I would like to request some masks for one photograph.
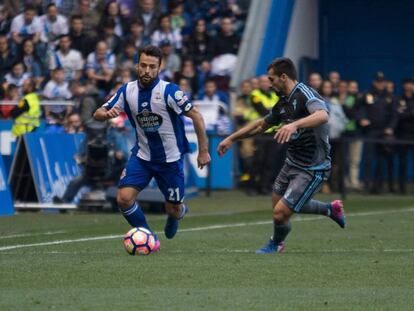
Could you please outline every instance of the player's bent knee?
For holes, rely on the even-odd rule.
[[[273,217],[274,221],[278,224],[284,224],[288,222],[292,214],[293,213],[289,207],[285,205],[282,201],[280,201],[274,206],[273,211]]]
[[[117,195],[117,201],[118,207],[122,209],[126,209],[130,207],[135,202],[137,194],[131,191],[128,191],[128,189],[119,189]]]

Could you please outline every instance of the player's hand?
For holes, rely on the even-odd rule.
[[[217,152],[219,156],[223,156],[230,148],[233,142],[228,138],[227,138],[220,142],[220,143],[217,149]]]
[[[290,124],[283,125],[280,129],[279,128],[274,136],[274,139],[280,144],[286,143],[290,141],[291,136],[297,131],[297,127],[294,123],[290,123]]]
[[[198,154],[197,162],[198,164],[198,168],[200,168],[201,169],[211,161],[211,158],[208,152],[202,152]]]
[[[106,117],[109,119],[116,118],[120,113],[117,107],[114,107],[112,108],[106,112]]]

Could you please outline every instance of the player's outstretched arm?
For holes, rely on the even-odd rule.
[[[198,159],[197,157],[198,167],[201,169],[211,161],[211,158],[209,154],[208,147],[208,140],[206,134],[204,122],[202,116],[195,106],[191,110],[186,113],[186,116],[192,119],[197,137],[198,143]]]
[[[264,133],[267,129],[271,127],[270,123],[269,125],[263,118],[252,122],[246,125],[223,140],[219,145],[217,149],[218,154],[221,156],[229,149],[234,141],[241,139],[250,137],[259,134]]]
[[[106,109],[102,107],[96,110],[93,116],[96,120],[101,121],[105,121],[112,118],[119,116],[119,111],[117,107],[114,107],[109,110]]]
[[[328,122],[329,116],[326,111],[321,109],[322,110],[317,110],[309,116],[299,119],[294,122],[285,125],[280,128],[275,134],[274,138],[277,142],[282,144],[288,142],[293,134],[300,128],[309,128],[316,127],[324,123]]]

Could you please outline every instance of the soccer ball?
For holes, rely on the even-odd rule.
[[[139,228],[134,228],[128,231],[124,237],[123,243],[126,250],[130,255],[146,255],[150,254],[153,250],[156,244],[155,238],[153,234],[147,229],[142,227],[137,227]]]

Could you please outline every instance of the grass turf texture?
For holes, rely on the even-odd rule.
[[[200,197],[189,201],[190,215],[181,223],[181,229],[233,224],[233,227],[179,232],[174,240],[168,241],[161,235],[161,252],[147,256],[129,256],[123,248],[121,237],[100,240],[2,250],[6,246],[103,236],[122,235],[130,228],[120,214],[75,214],[30,213],[4,218],[0,218],[0,310],[126,310],[130,308],[146,310],[326,310],[414,310],[414,197],[385,196],[375,197],[349,196],[346,206],[349,226],[344,231],[329,219],[311,216],[294,218],[292,233],[288,236],[286,254],[256,255],[253,251],[265,243],[272,231],[269,197],[248,197],[239,192],[214,192],[211,198]],[[149,215],[149,221],[155,231],[162,231],[165,216]],[[373,215],[360,214],[373,211],[378,212]],[[320,199],[329,200],[333,197],[321,196]]]

